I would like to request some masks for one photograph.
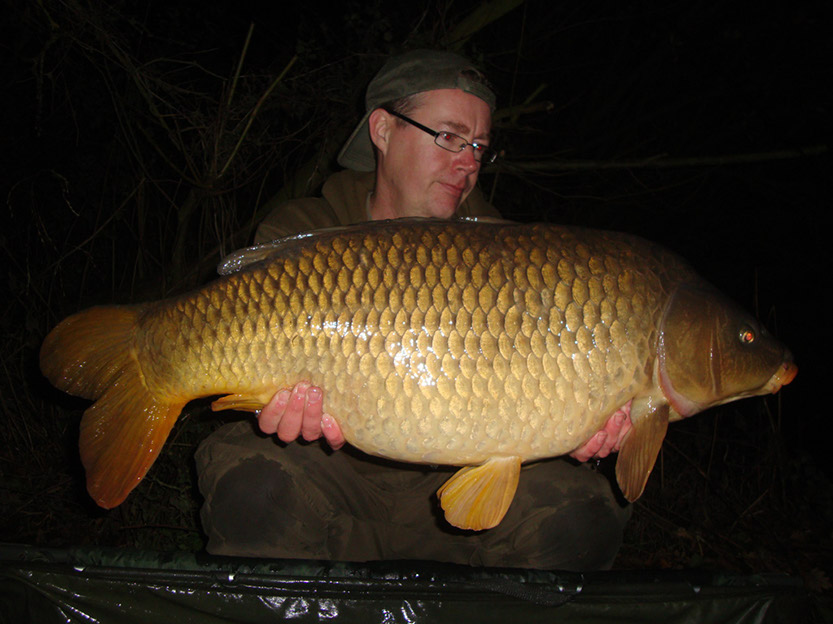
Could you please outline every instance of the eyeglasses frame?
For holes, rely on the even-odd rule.
[[[459,153],[469,146],[473,146],[473,155],[479,164],[490,164],[494,162],[498,155],[496,151],[488,146],[483,146],[476,142],[467,142],[464,137],[448,131],[436,131],[388,107],[380,107],[386,112],[408,123],[434,137],[434,144],[441,148],[452,153]],[[462,143],[459,149],[455,151],[438,143],[437,140],[441,134],[449,135],[460,139]],[[477,147],[484,147],[484,151],[480,154],[480,160],[477,159]]]

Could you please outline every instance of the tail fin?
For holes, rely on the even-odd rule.
[[[95,401],[85,412],[81,422],[80,441],[80,454],[87,476],[87,489],[95,502],[106,509],[119,505],[141,480],[155,460],[187,399],[158,397],[148,390],[138,357],[135,338],[137,317],[142,308],[138,306],[108,306],[88,309],[65,319],[46,337],[40,352],[41,370],[53,385],[68,393]]]

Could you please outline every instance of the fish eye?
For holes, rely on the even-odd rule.
[[[749,327],[743,327],[739,333],[739,337],[740,341],[744,344],[752,344],[756,339],[756,334],[754,330]]]

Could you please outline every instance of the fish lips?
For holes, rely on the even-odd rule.
[[[785,360],[779,368],[762,388],[763,392],[759,394],[766,392],[773,394],[777,393],[782,387],[792,382],[796,376],[798,371],[798,367],[794,362],[791,353],[787,350]]]

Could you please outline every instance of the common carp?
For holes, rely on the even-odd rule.
[[[149,470],[184,405],[195,398],[217,396],[212,409],[259,410],[278,390],[306,380],[326,390],[326,407],[339,424],[347,441],[366,453],[407,462],[463,466],[437,493],[449,523],[478,531],[498,525],[513,499],[522,463],[570,453],[600,429],[611,414],[631,401],[632,428],[619,451],[615,475],[628,500],[640,497],[670,422],[739,398],[776,392],[798,372],[789,351],[748,315],[705,282],[679,257],[643,239],[618,233],[552,225],[462,221],[400,220],[358,225],[296,236],[239,252],[221,265],[222,277],[188,294],[145,304],[91,308],[65,319],[46,337],[40,353],[41,371],[60,390],[95,401],[81,419],[80,452],[91,497],[106,509],[120,504]]]

